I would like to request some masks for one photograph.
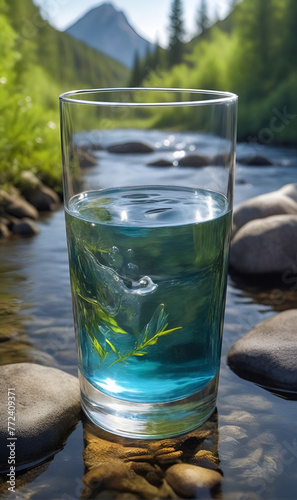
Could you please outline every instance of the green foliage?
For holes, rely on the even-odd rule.
[[[239,140],[249,140],[297,143],[297,130],[294,117],[297,107],[296,78],[297,64],[296,55],[297,33],[297,0],[242,0],[236,7],[234,11],[226,20],[219,22],[214,26],[185,46],[185,51],[181,63],[169,69],[164,63],[157,72],[151,72],[142,84],[146,86],[192,88],[203,88],[233,91],[239,95],[239,107],[238,136]],[[171,126],[178,114],[165,108],[157,119],[159,124]],[[286,114],[282,122],[280,117],[274,127],[275,118],[282,113]],[[195,126],[184,117],[188,129]]]
[[[55,30],[41,18],[38,10],[30,0],[0,0],[0,177],[0,184],[17,184],[22,170],[31,170],[44,182],[58,191],[61,191],[61,167],[58,108],[58,97],[61,92],[75,88],[82,88],[114,86],[119,83],[127,82],[128,70],[113,60],[65,34]]]

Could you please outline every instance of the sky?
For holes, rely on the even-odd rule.
[[[169,14],[171,10],[172,0],[107,0],[114,5],[116,9],[124,11],[129,22],[140,35],[152,42],[158,41],[163,47],[167,47],[167,39]],[[61,32],[91,9],[105,2],[102,0],[33,0],[34,4],[41,8],[41,13],[43,18],[48,20],[50,24]],[[195,33],[195,21],[200,0],[183,0],[182,2],[184,17],[184,24],[189,40]],[[223,18],[227,15],[230,0],[207,0],[209,8],[209,15]]]

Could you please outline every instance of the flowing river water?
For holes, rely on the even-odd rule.
[[[260,280],[253,282],[229,274],[219,391],[217,404],[218,420],[218,453],[224,478],[222,485],[221,498],[228,500],[251,500],[259,498],[270,500],[292,500],[296,498],[297,468],[297,401],[283,399],[250,382],[241,379],[230,370],[226,363],[226,355],[233,342],[261,321],[273,315],[278,311],[297,307],[296,281],[289,289],[279,282]],[[65,230],[64,213],[62,207],[55,213],[43,216],[39,222],[40,235],[27,239],[10,239],[0,241],[0,364],[30,361],[57,367],[77,376],[77,370]],[[83,431],[83,422],[79,422],[62,449],[48,463],[32,468],[32,478],[25,487],[18,492],[18,499],[69,500],[78,498],[83,489],[81,480],[85,470],[82,454],[84,448]],[[235,204],[256,195],[272,191],[297,180],[297,150],[278,147],[247,145],[238,145],[237,157],[245,155],[258,148],[257,153],[264,154],[274,162],[275,166],[251,167],[236,164]],[[237,436],[225,435],[225,429],[228,424],[242,428]],[[175,139],[169,138],[163,149]],[[89,176],[97,174],[95,166]]]

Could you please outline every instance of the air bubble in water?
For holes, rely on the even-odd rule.
[[[133,282],[132,287],[133,292],[139,294],[139,295],[143,295],[154,292],[156,290],[157,286],[152,280],[149,276],[145,276],[140,279],[140,280]]]

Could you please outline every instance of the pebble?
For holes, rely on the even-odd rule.
[[[279,313],[263,321],[234,343],[228,353],[227,361],[231,369],[241,377],[249,380],[275,391],[289,391],[287,395],[290,398],[290,391],[296,395],[297,389],[297,344],[296,340],[297,308]]]
[[[263,450],[262,448],[258,448],[246,456],[238,458],[235,458],[230,461],[228,465],[229,467],[234,469],[235,468],[247,469],[249,470],[254,468],[258,464],[260,460],[263,456]]]
[[[235,410],[228,414],[224,415],[220,415],[220,422],[226,424],[233,424],[234,422],[243,423],[254,423],[255,421],[255,417],[250,413],[246,411],[240,410]]]
[[[192,498],[199,498],[199,490],[202,489],[212,490],[218,487],[222,481],[222,477],[219,472],[195,465],[182,463],[183,464],[176,464],[168,468],[165,474],[165,479],[177,494]]]
[[[0,366],[0,377],[1,381],[0,398],[2,402],[7,401],[8,393],[8,388],[11,388],[11,395],[15,397],[13,409],[15,413],[15,434],[17,441],[16,465],[18,465],[42,459],[57,451],[62,446],[71,430],[77,422],[80,415],[80,395],[78,379],[58,369],[31,363],[17,363],[13,364]],[[2,466],[7,466],[8,457],[7,438],[7,406],[3,404],[0,408],[0,462]]]
[[[226,435],[221,435],[219,441],[220,445],[219,450],[219,456],[221,460],[225,461],[229,461],[233,458],[240,446],[239,441],[237,440],[233,437]]]
[[[247,433],[240,427],[235,425],[224,425],[219,428],[219,432],[220,436],[221,436],[225,435],[230,436],[238,440],[248,437]]]

